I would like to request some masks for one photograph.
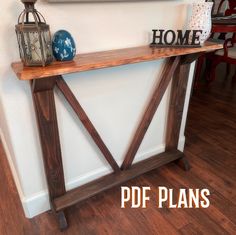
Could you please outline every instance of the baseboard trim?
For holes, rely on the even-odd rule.
[[[23,208],[26,218],[32,218],[40,214],[49,210],[50,208],[49,199],[47,190],[42,191],[34,195],[29,197],[25,197],[22,190],[21,186],[16,169],[12,160],[12,156],[11,155],[4,134],[0,128],[0,136],[6,155],[18,192]],[[83,175],[81,175],[69,181],[66,185],[66,190],[70,190],[98,178],[111,172],[106,166],[100,168]],[[166,145],[162,144],[146,152],[137,155],[134,162],[139,162],[137,161],[143,160],[149,157],[160,153],[165,151],[165,146]],[[178,149],[183,152],[185,142],[185,138],[184,136],[180,138],[179,143]],[[117,163],[121,166],[121,161]]]
[[[50,208],[49,200],[48,196],[48,192],[46,190],[38,193],[32,196],[27,198],[23,198],[22,202],[26,217],[29,218],[33,218],[33,217],[42,213],[49,210]],[[100,168],[83,175],[81,175],[73,179],[66,183],[66,189],[68,190],[72,189],[89,182],[98,178],[111,172],[106,166]],[[139,162],[137,161],[143,160],[149,157],[160,153],[165,151],[165,145],[163,144],[151,149],[151,150],[144,153],[138,154],[134,162]],[[182,149],[184,145],[185,139],[186,138],[182,137],[179,142],[179,147],[180,151]],[[121,162],[118,162],[119,165],[121,165]]]
[[[180,137],[178,144],[178,150],[182,152],[184,152],[185,142],[185,136],[181,136],[183,137]]]

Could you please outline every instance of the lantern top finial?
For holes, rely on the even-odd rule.
[[[22,3],[34,3],[32,4],[36,3],[37,0],[21,0]]]
[[[21,0],[21,1],[25,6],[26,9],[34,9],[34,4],[35,4],[37,0]]]

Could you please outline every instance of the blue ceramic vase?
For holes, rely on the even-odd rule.
[[[52,41],[52,46],[53,54],[56,60],[61,61],[68,61],[73,60],[73,59],[76,54],[76,48],[74,40],[69,32],[65,30],[58,30],[54,35]]]

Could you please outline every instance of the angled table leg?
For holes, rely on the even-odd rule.
[[[103,141],[98,132],[82,107],[69,87],[65,81],[61,76],[57,76],[56,82],[57,88],[61,91],[63,95],[70,105],[75,112],[78,117],[81,121],[85,129],[86,129],[97,146],[103,154],[103,155],[114,171],[114,172],[118,172],[121,170],[113,157],[111,153]]]
[[[55,102],[54,98],[53,89],[55,85],[55,77],[49,77],[51,78],[33,80],[31,84],[34,104],[37,120],[40,138],[44,165],[48,187],[50,200],[53,212],[54,211],[53,200],[55,198],[63,195],[66,193],[62,161],[58,127],[57,120]],[[55,213],[58,220],[61,231],[67,227],[67,222],[63,211]]]
[[[181,62],[176,71],[172,81],[170,104],[168,116],[167,130],[166,139],[166,151],[176,149],[178,148],[178,144],[181,125],[182,118],[186,93],[187,86],[190,67],[190,63],[194,61],[201,54],[195,54],[188,57],[182,57],[182,58]],[[183,153],[183,157],[177,160],[176,162],[179,166],[185,170],[189,170],[190,169],[190,165],[187,160]]]
[[[121,166],[122,170],[126,170],[130,168],[137,152],[145,135],[150,124],[159,105],[165,93],[170,81],[178,66],[180,59],[180,57],[171,57],[167,62],[164,68],[160,81],[156,86],[142,118],[138,126],[132,141],[127,152],[124,160]]]

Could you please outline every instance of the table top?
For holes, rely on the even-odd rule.
[[[60,62],[56,61],[49,65],[45,67],[24,67],[22,63],[18,62],[12,63],[12,67],[17,76],[21,80],[30,80],[42,78],[59,75],[62,75],[79,72],[92,70],[117,66],[155,60],[171,57],[192,54],[196,53],[212,51],[223,48],[223,44],[212,42],[207,42],[201,47],[189,48],[150,48],[149,46],[145,46],[114,50],[91,53],[83,54],[77,54],[73,61],[64,62]]]

